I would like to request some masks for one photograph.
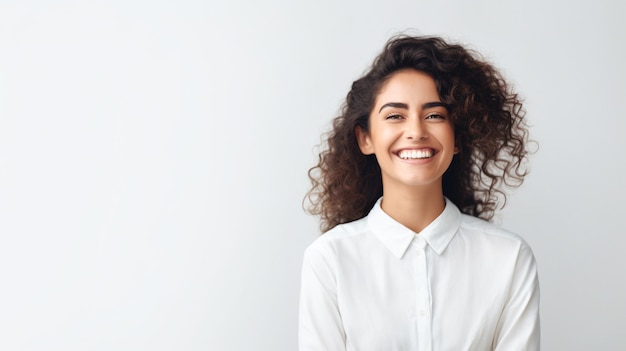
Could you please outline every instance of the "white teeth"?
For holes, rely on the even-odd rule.
[[[420,159],[429,158],[433,156],[434,151],[431,149],[421,149],[417,150],[403,150],[398,153],[398,156],[403,159]]]

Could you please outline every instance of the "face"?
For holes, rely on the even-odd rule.
[[[442,177],[451,163],[455,150],[454,128],[449,118],[449,111],[441,101],[434,80],[427,74],[414,70],[402,70],[393,74],[382,86],[369,117],[369,133],[357,127],[355,131],[362,153],[375,155],[382,172],[383,189],[385,193],[392,188],[400,189],[428,187],[432,190],[441,189]]]

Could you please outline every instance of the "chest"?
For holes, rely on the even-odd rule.
[[[415,251],[406,255],[401,261],[393,257],[380,259],[370,257],[344,264],[338,273],[338,303],[349,345],[353,344],[353,349],[366,350],[388,349],[393,350],[413,349],[428,350],[484,350],[490,348],[499,317],[507,300],[509,267],[505,264],[493,265],[488,258],[476,259],[462,257],[454,260],[443,260],[424,252]]]

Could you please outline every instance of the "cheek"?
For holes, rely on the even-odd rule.
[[[437,130],[437,134],[439,141],[443,144],[447,146],[456,144],[455,143],[455,138],[454,127],[450,124],[441,125],[441,126],[442,127]]]
[[[395,133],[393,128],[386,127],[382,126],[375,126],[377,127],[371,129],[370,132],[371,137],[374,142],[379,144],[383,144],[389,142],[389,140],[393,139]]]
[[[453,145],[455,145],[456,144],[455,139],[456,141],[455,134],[455,129],[453,124],[451,123],[447,125],[447,130],[446,134],[448,135],[448,138]]]

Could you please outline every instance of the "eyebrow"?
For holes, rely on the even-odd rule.
[[[404,103],[394,102],[390,102],[381,106],[380,110],[379,108],[379,113],[385,108],[396,108],[407,109],[409,108],[408,104]],[[427,109],[437,107],[443,107],[449,110],[449,105],[442,102],[427,102],[422,105],[422,109]]]

